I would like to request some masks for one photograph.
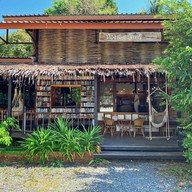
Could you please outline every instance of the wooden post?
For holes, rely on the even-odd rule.
[[[36,50],[35,54],[35,58],[36,58],[35,62],[38,62],[39,58],[37,57],[39,56],[38,53],[39,49],[38,45],[39,37],[39,30],[35,30],[35,49],[36,47],[35,51]]]
[[[166,113],[167,117],[166,128],[166,132],[167,140],[171,139],[170,138],[170,134],[169,119],[169,110],[168,97],[167,99],[168,95],[166,95],[166,105],[167,115]],[[168,86],[167,83],[168,85],[167,77],[167,73],[165,79],[166,94],[168,94]]]
[[[9,78],[8,89],[8,117],[12,117],[12,77]],[[12,129],[10,126],[10,137],[11,135]]]
[[[98,123],[98,116],[97,118],[98,114],[98,79],[97,75],[94,75],[94,125],[97,125]]]
[[[149,111],[149,139],[152,140],[152,129],[151,120],[152,116],[151,111],[151,97],[150,93],[151,95],[150,90],[150,74],[148,71],[148,97]]]
[[[23,83],[23,115],[22,128],[22,133],[25,134],[26,124],[26,114],[25,101],[25,83]]]
[[[10,76],[9,80],[8,89],[8,117],[12,117],[12,79]]]

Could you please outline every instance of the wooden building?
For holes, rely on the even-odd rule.
[[[31,37],[34,50],[31,58],[0,58],[1,98],[9,98],[1,104],[1,119],[14,115],[21,121],[24,133],[34,130],[38,126],[46,126],[51,121],[60,116],[67,118],[73,119],[74,126],[97,124],[103,125],[105,117],[112,118],[115,122],[115,132],[121,131],[123,126],[127,126],[126,122],[133,123],[135,119],[144,118],[144,134],[152,139],[154,135],[169,138],[176,135],[176,127],[173,123],[176,117],[174,112],[170,110],[168,104],[160,105],[163,97],[156,94],[156,90],[166,94],[167,93],[165,73],[159,73],[156,65],[152,64],[153,59],[160,56],[167,45],[162,33],[163,27],[162,25],[163,19],[154,17],[153,15],[131,15],[100,15],[78,16],[55,16],[41,15],[19,16],[3,16],[4,20],[0,24],[0,29],[19,29],[24,29]],[[23,99],[22,113],[12,111],[12,103],[15,93],[21,91]],[[133,92],[135,89],[139,102],[135,108],[134,103],[135,96]],[[152,122],[156,117],[160,117],[156,123]],[[155,117],[151,107],[157,112]],[[157,125],[162,123],[161,128]],[[130,126],[131,133],[133,127]]]

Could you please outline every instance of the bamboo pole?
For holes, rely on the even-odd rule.
[[[150,86],[150,74],[149,71],[147,77],[148,75],[148,97],[149,111],[149,139],[152,140],[152,132],[151,119],[152,115],[151,114],[151,102],[149,101],[151,101]]]

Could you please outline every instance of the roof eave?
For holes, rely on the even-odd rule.
[[[149,22],[143,23],[56,23],[51,22],[49,23],[26,23],[14,23],[10,22],[12,23],[0,23],[0,29],[163,29],[163,25],[160,22],[156,23],[147,23]]]

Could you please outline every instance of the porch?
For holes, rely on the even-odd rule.
[[[102,145],[101,146],[101,153],[95,153],[94,156],[95,158],[112,159],[138,160],[185,160],[185,159],[182,155],[182,148],[179,146],[177,137],[173,137],[168,140],[165,138],[161,138],[150,140],[141,136],[134,137],[124,136],[122,137],[118,135],[112,137],[108,135],[104,137],[104,141]]]

